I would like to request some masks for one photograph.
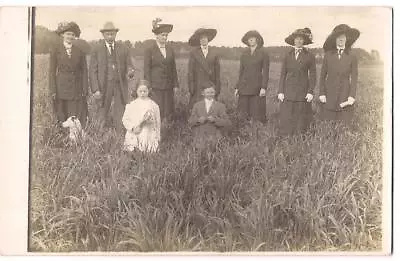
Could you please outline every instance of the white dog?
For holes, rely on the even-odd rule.
[[[81,124],[79,120],[76,116],[70,116],[67,120],[62,123],[62,127],[67,128],[69,128],[69,140],[76,143],[77,142],[85,137],[85,134],[82,128]]]

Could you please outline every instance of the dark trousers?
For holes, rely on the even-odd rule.
[[[125,111],[125,104],[123,100],[118,80],[114,80],[107,82],[106,92],[101,110],[103,124],[108,127],[113,127],[119,134],[123,129],[122,118]]]
[[[71,116],[77,116],[80,121],[82,126],[85,126],[87,117],[88,115],[88,108],[86,98],[83,97],[82,99],[71,100],[57,99],[55,101],[55,107],[56,111],[57,119],[59,122],[63,122],[69,118]]]
[[[161,89],[152,89],[151,96],[152,100],[158,104],[160,111],[160,115],[161,119],[170,119],[172,116],[174,112],[174,93],[173,89],[159,90]]]
[[[240,117],[244,118],[245,119],[257,120],[263,122],[267,121],[266,120],[266,97],[261,97],[258,95],[239,95],[238,102],[238,110]]]

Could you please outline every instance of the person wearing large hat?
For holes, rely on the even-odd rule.
[[[74,40],[81,35],[81,31],[78,25],[74,22],[64,22],[59,23],[55,33],[59,35],[62,40],[52,47],[50,51],[49,76],[49,87],[58,123],[61,123],[71,116],[76,116],[84,127],[86,123],[88,113],[86,97],[88,93],[88,73],[87,69],[86,56],[84,52],[74,44]]]
[[[305,132],[308,129],[312,119],[312,107],[311,103],[316,82],[316,65],[315,56],[303,46],[312,44],[312,33],[308,27],[303,29],[297,29],[285,38],[285,42],[293,47],[285,56],[282,62],[278,94],[278,100],[281,102],[280,107],[279,119],[280,135],[288,135]]]
[[[220,75],[220,58],[216,50],[209,47],[209,42],[213,40],[217,33],[217,29],[207,28],[198,28],[188,40],[190,46],[194,47],[190,53],[188,67],[188,84],[190,96],[189,107],[191,109],[195,103],[203,99],[202,96],[203,86],[205,82],[211,81],[215,86],[215,98],[217,99],[220,93],[221,86]]]
[[[144,77],[150,84],[152,91],[151,98],[159,105],[161,117],[163,119],[169,119],[172,117],[174,110],[174,92],[179,86],[175,58],[175,54],[171,46],[170,47],[167,43],[168,34],[173,30],[173,24],[161,24],[161,19],[157,18],[152,22],[152,31],[155,35],[156,39],[155,41],[146,41],[149,43],[144,52]]]
[[[263,48],[264,40],[258,31],[252,30],[246,33],[242,38],[241,41],[249,47],[241,54],[240,63],[239,78],[235,90],[235,96],[238,97],[238,111],[241,117],[247,119],[265,122],[266,118],[266,90],[268,85],[269,75],[269,57]]]
[[[119,133],[123,131],[122,119],[125,109],[126,104],[130,102],[131,96],[128,87],[128,81],[132,80],[134,76],[134,69],[129,48],[122,43],[115,40],[119,29],[111,22],[106,22],[103,27],[99,30],[103,37],[93,48],[90,61],[90,81],[91,89],[98,103],[100,120],[104,126],[113,128]]]
[[[358,77],[358,61],[356,55],[351,52],[351,47],[360,35],[360,31],[345,24],[341,24],[336,26],[326,40],[323,46],[325,53],[321,70],[319,92],[319,99],[322,104],[322,108],[321,115],[323,119],[334,120],[339,120],[347,122],[351,120],[354,113],[354,107]]]

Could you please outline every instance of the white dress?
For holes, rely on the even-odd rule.
[[[161,123],[160,116],[159,106],[152,100],[150,98],[146,99],[137,98],[127,105],[122,119],[123,124],[127,131],[125,136],[124,147],[125,150],[132,151],[137,147],[140,151],[147,152],[156,152],[160,141],[160,127]],[[135,134],[132,130],[140,125],[142,126],[140,134]]]

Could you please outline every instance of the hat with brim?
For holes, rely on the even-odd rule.
[[[249,38],[254,37],[258,40],[257,41],[258,46],[262,46],[264,45],[264,41],[263,38],[258,31],[254,30],[250,30],[252,31],[249,31],[243,36],[241,40],[244,44],[249,45],[248,42]]]
[[[302,29],[298,29],[296,30],[287,37],[285,38],[285,42],[290,45],[294,46],[294,40],[298,37],[302,37],[304,40],[303,45],[308,45],[313,43],[312,40],[313,37],[312,36],[311,30],[309,28],[306,28]]]
[[[209,42],[213,40],[215,37],[217,33],[217,31],[216,29],[208,28],[198,28],[189,39],[188,43],[192,46],[199,46],[200,44],[200,40],[201,36],[207,36]]]
[[[59,22],[57,29],[54,31],[59,35],[60,35],[66,32],[72,32],[76,35],[75,36],[79,38],[81,33],[81,31],[77,23],[73,22],[61,22],[60,24]]]
[[[323,47],[325,51],[333,49],[336,49],[336,41],[337,37],[344,34],[346,37],[346,48],[350,48],[359,37],[360,35],[360,31],[345,24],[340,24],[335,27],[331,33],[327,38],[323,46]]]
[[[157,35],[157,34],[166,33],[170,33],[173,29],[173,25],[171,24],[157,24],[157,26],[155,27],[153,27],[152,32]]]
[[[119,28],[116,28],[112,22],[106,22],[103,27],[104,28],[100,29],[100,31],[101,33],[113,31],[114,32],[118,32],[119,30]]]

